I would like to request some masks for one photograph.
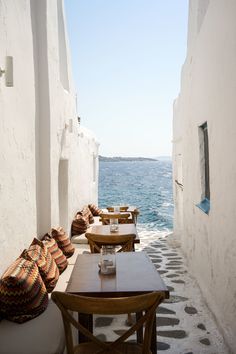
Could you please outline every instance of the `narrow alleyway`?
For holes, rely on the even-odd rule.
[[[229,354],[228,350],[219,331],[211,313],[208,309],[204,302],[199,288],[196,282],[187,271],[186,263],[180,249],[169,246],[166,235],[152,231],[140,231],[141,244],[137,249],[146,251],[149,255],[158,271],[164,280],[170,291],[170,298],[160,305],[157,312],[157,330],[158,352],[164,352],[167,354]],[[117,334],[121,334],[126,327],[125,318],[123,315],[118,318],[106,317],[97,317],[95,320],[95,332],[100,338],[104,338],[114,339]]]

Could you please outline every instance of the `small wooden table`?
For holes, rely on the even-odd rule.
[[[76,262],[67,287],[66,292],[81,295],[99,297],[117,297],[138,295],[154,291],[162,293],[166,299],[169,297],[169,292],[152,262],[145,252],[125,252],[116,254],[116,274],[107,276],[99,273],[98,263],[100,259],[100,255],[96,254],[90,254],[78,255]],[[153,329],[151,349],[153,354],[156,353],[156,322],[154,319]],[[90,316],[90,319],[87,323],[88,328],[92,331],[92,320]],[[140,335],[137,340],[140,340]]]
[[[111,236],[112,236],[133,235],[131,234],[135,235],[134,243],[140,243],[140,239],[137,232],[136,226],[133,224],[119,224],[118,228],[118,232],[111,232],[110,229],[110,225],[97,225],[91,226],[85,234],[86,236],[86,233],[90,233],[98,235]]]

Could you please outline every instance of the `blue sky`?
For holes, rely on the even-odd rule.
[[[78,97],[78,114],[81,118],[82,124],[94,132],[100,143],[100,154],[106,156],[143,156],[150,157],[171,155],[172,147],[172,114],[173,101],[178,95],[180,87],[180,78],[181,68],[185,60],[187,40],[188,0],[65,0],[66,18],[70,44],[74,81]]]

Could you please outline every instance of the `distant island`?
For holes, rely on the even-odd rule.
[[[129,162],[134,161],[157,161],[159,160],[154,158],[136,157],[107,157],[99,155],[99,161],[108,162],[120,162],[125,161]]]

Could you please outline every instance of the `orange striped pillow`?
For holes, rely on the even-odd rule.
[[[94,223],[94,219],[93,215],[88,206],[85,206],[82,210],[81,214],[82,214],[83,217],[87,219],[90,224]]]
[[[50,236],[51,235],[46,234],[43,238],[43,242],[51,254],[51,255],[54,259],[57,265],[60,275],[67,267],[68,263],[67,259],[63,253],[59,248],[57,243],[55,239]]]
[[[15,262],[13,262],[5,272],[0,280],[0,312],[2,317],[14,322],[22,323],[34,318],[40,314],[47,308],[48,302],[48,293],[41,277],[36,263],[33,261],[26,260],[22,258],[18,258]]]
[[[81,214],[81,212],[78,212],[76,216],[72,223],[71,232],[72,236],[77,235],[78,235],[82,234],[86,232],[88,227],[89,227],[89,223],[87,218],[83,217]]]
[[[51,254],[43,242],[35,238],[34,239],[28,250],[24,250],[20,257],[22,257],[26,259],[31,260],[36,262],[39,269],[40,274],[48,292],[51,292],[54,288],[55,287],[59,277],[59,270],[55,261]]]
[[[94,217],[95,216],[100,216],[102,214],[102,210],[97,207],[97,206],[93,204],[89,204],[88,206],[90,210]]]
[[[59,247],[67,258],[71,257],[74,253],[75,249],[72,244],[68,236],[62,227],[60,227],[56,229],[52,229],[51,234],[52,236],[56,241]]]

